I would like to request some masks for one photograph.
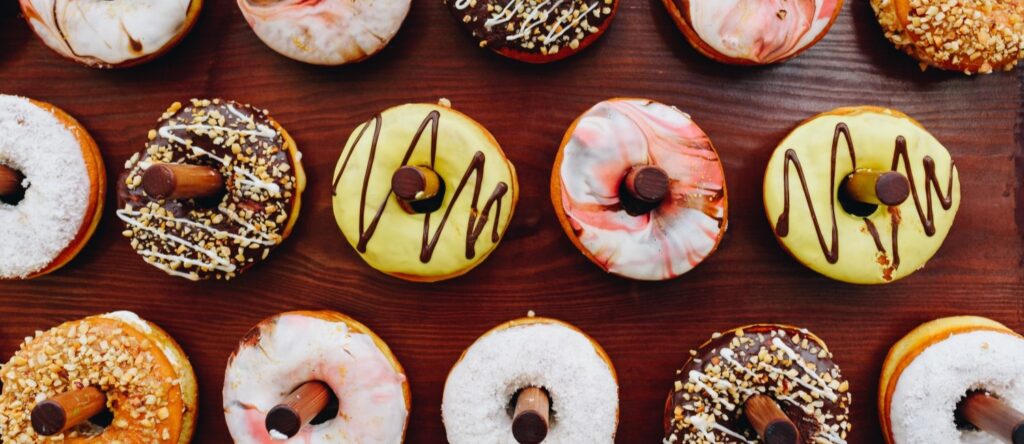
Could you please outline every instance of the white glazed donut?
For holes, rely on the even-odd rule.
[[[303,62],[321,65],[340,65],[364,60],[382,50],[398,32],[410,9],[411,0],[362,1],[342,0],[322,0],[318,1],[294,0],[236,0],[248,23],[263,42],[282,55]]]
[[[101,157],[94,141],[73,118],[51,105],[16,96],[0,95],[0,164],[23,174],[24,197],[19,201],[7,203],[0,201],[0,279],[35,277],[56,270],[72,259],[90,238],[102,213],[103,197],[105,193],[105,175]]]
[[[551,319],[530,317],[507,322],[486,333],[464,352],[449,374],[443,393],[442,414],[448,439],[452,444],[517,443],[511,431],[512,419],[508,410],[510,401],[522,388],[537,387],[545,389],[549,393],[552,413],[545,444],[576,443],[613,443],[618,420],[618,387],[614,367],[602,348],[588,336],[571,325]]]
[[[159,56],[179,42],[195,23],[204,0],[20,0],[25,17],[45,44],[63,56],[89,66],[105,68],[134,65]]]
[[[894,346],[887,357],[880,385],[880,413],[887,442],[894,444],[960,443],[964,444],[999,443],[998,439],[981,431],[958,429],[953,416],[959,402],[971,391],[981,390],[991,393],[1017,410],[1024,410],[1024,339],[1001,324],[987,319],[963,316],[936,320],[918,327]]]
[[[410,406],[410,392],[403,369],[382,340],[365,326],[341,314],[332,312],[288,312],[265,320],[252,329],[229,360],[223,390],[224,408],[227,424],[235,443],[275,443],[265,427],[265,415],[298,386],[308,381],[321,381],[328,385],[338,398],[339,410],[336,417],[320,424],[304,426],[288,443],[397,443],[403,442]]]

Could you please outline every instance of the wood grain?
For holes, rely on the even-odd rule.
[[[247,329],[263,318],[287,309],[334,309],[362,320],[387,340],[407,370],[414,394],[409,443],[445,442],[439,407],[446,374],[463,349],[488,328],[531,310],[574,323],[595,337],[613,358],[621,379],[620,443],[660,442],[664,399],[687,352],[715,332],[752,322],[783,322],[807,327],[828,341],[854,392],[852,444],[881,442],[874,392],[887,348],[916,325],[934,317],[969,313],[994,318],[1022,332],[1024,303],[1024,145],[1020,144],[1022,83],[1020,73],[970,77],[920,69],[885,41],[866,1],[849,1],[833,31],[816,47],[784,65],[761,68],[724,67],[701,57],[684,41],[657,0],[627,0],[605,38],[580,55],[549,67],[519,64],[478,49],[438,0],[416,0],[406,25],[384,53],[360,65],[336,68],[307,66],[278,56],[255,38],[232,1],[209,1],[194,32],[169,54],[149,64],[124,71],[95,71],[63,60],[41,45],[9,1],[0,7],[0,91],[53,102],[81,120],[98,140],[112,182],[129,156],[143,147],[147,132],[169,103],[193,97],[225,97],[267,108],[298,140],[311,179],[296,233],[264,263],[236,281],[193,283],[167,276],[142,262],[120,236],[122,225],[109,211],[85,252],[62,271],[33,282],[0,282],[0,358],[7,360],[25,336],[65,320],[117,309],[133,310],[169,330],[193,359],[202,392],[197,443],[228,443],[220,397],[225,361]],[[952,152],[960,169],[964,202],[947,242],[925,269],[903,281],[882,287],[859,287],[828,281],[790,259],[775,243],[761,205],[762,172],[776,143],[802,119],[837,106],[873,104],[897,108],[922,121]],[[405,283],[368,268],[338,232],[330,210],[330,177],[344,141],[356,125],[388,106],[445,97],[493,131],[520,172],[521,199],[508,236],[487,262],[463,278],[431,285]],[[637,283],[605,275],[578,253],[559,227],[547,196],[550,168],[564,130],[593,103],[614,96],[644,96],[679,106],[707,131],[724,160],[731,198],[730,229],[718,253],[692,272],[671,282]]]

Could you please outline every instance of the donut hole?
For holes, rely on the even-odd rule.
[[[114,417],[114,413],[110,410],[109,406],[105,406],[103,410],[89,419],[88,422],[93,426],[99,429],[105,429],[113,423]]]
[[[850,176],[848,175],[841,181],[837,194],[837,198],[843,210],[852,215],[858,217],[868,217],[875,213],[878,209],[878,205],[861,202],[854,199],[846,190],[846,186]]]
[[[333,390],[328,390],[328,401],[325,407],[310,421],[310,425],[317,425],[325,423],[337,417],[340,409],[340,402]]]
[[[524,387],[517,390],[510,399],[506,407],[506,411],[510,419],[514,417],[517,404],[520,394],[528,387]],[[550,393],[545,387],[538,387],[548,398],[549,402],[549,412],[550,410],[549,420],[551,423],[555,423],[555,410],[554,401],[551,397]]]
[[[954,421],[958,430],[965,431],[978,431],[980,429],[970,422],[967,419],[964,412],[964,403],[973,395],[987,395],[996,399],[1000,399],[999,395],[983,389],[971,389],[964,394],[956,404],[954,412]]]
[[[25,178],[24,174],[16,168],[0,164],[0,203],[11,205],[16,205],[24,199],[27,189]]]

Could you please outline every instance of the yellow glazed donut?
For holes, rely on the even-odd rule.
[[[28,338],[0,372],[3,389],[0,401],[0,435],[4,443],[60,442],[77,444],[108,443],[186,444],[191,441],[196,421],[198,396],[195,375],[187,357],[175,341],[162,329],[130,312],[120,311],[68,322]],[[103,427],[88,421],[73,425],[74,410],[67,411],[68,430],[46,439],[36,433],[34,408],[45,400],[83,390],[102,391],[106,407],[113,415],[110,425]]]
[[[338,225],[349,242],[370,266],[391,275],[413,281],[437,281],[462,275],[482,262],[499,243],[509,224],[518,198],[518,185],[514,168],[492,135],[482,126],[467,116],[451,109],[443,99],[442,105],[408,104],[388,109],[357,128],[346,143],[335,171],[333,185],[333,208]]]
[[[916,121],[897,111],[875,107],[855,107],[837,109],[814,117],[800,125],[782,141],[770,159],[765,176],[763,197],[769,221],[781,245],[801,263],[830,278],[855,284],[883,284],[900,279],[923,267],[939,248],[948,233],[960,204],[960,187],[957,170],[947,150]],[[902,192],[902,201],[893,205],[864,203],[843,198],[853,181],[870,175],[895,177],[903,182],[891,188]],[[881,188],[881,179],[875,189],[880,199],[891,190]]]

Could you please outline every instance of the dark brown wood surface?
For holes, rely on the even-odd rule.
[[[854,392],[852,444],[881,441],[874,394],[887,347],[916,325],[936,317],[966,313],[988,316],[1022,331],[1024,207],[1022,203],[1021,78],[1018,72],[972,77],[933,71],[921,72],[914,61],[895,51],[883,37],[866,0],[848,1],[836,26],[821,43],[794,61],[768,68],[723,67],[696,54],[678,33],[658,0],[624,0],[610,31],[594,47],[562,63],[546,66],[521,65],[478,49],[438,0],[417,0],[403,30],[383,53],[358,66],[331,68],[309,66],[280,57],[262,44],[248,28],[232,0],[209,0],[196,29],[177,49],[148,65],[121,71],[93,71],[60,58],[40,44],[9,0],[0,7],[0,93],[24,95],[54,103],[80,119],[98,141],[112,182],[129,156],[143,147],[147,132],[170,102],[196,97],[225,97],[268,108],[299,142],[310,179],[296,233],[265,262],[233,282],[193,283],[166,275],[144,263],[128,246],[110,200],[98,233],[74,262],[54,275],[31,282],[0,282],[0,358],[6,360],[25,336],[69,319],[111,310],[130,309],[168,329],[190,355],[201,385],[201,410],[196,443],[223,443],[229,440],[221,411],[221,387],[225,361],[245,331],[266,316],[292,309],[334,309],[362,320],[387,340],[407,369],[414,395],[408,439],[416,444],[445,441],[439,405],[447,371],[465,347],[491,326],[533,310],[574,323],[593,335],[612,356],[621,377],[619,443],[660,443],[664,399],[688,351],[716,331],[754,322],[790,323],[811,329],[828,341]],[[774,241],[760,200],[763,170],[776,143],[801,120],[835,106],[873,104],[897,108],[921,120],[952,152],[960,170],[964,200],[947,242],[925,269],[903,281],[882,287],[860,287],[831,282],[791,260]],[[331,213],[330,178],[344,141],[356,125],[386,107],[413,101],[434,101],[443,96],[493,131],[520,172],[521,198],[508,236],[488,261],[465,277],[438,284],[413,284],[390,278],[366,266],[339,233]],[[562,134],[577,115],[596,102],[614,96],[643,96],[670,103],[688,112],[709,134],[725,162],[730,194],[730,229],[720,249],[707,263],[679,279],[659,283],[637,283],[605,275],[578,253],[557,224],[548,195],[549,172]]]

